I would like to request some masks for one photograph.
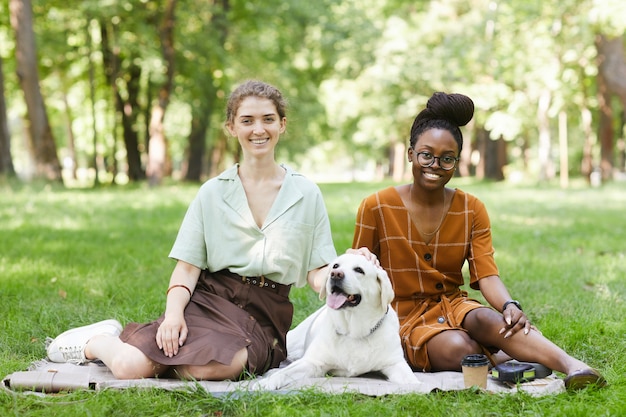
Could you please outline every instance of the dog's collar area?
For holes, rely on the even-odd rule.
[[[382,324],[384,320],[387,316],[389,310],[389,306],[387,306],[387,309],[385,313],[382,317],[373,328],[370,329],[369,335],[373,334]]]
[[[371,328],[367,336],[364,337],[367,337],[371,335],[375,332],[375,331],[379,329],[387,315],[389,310],[389,306],[387,306],[387,309],[384,314],[374,327]],[[336,329],[335,330],[336,334],[342,336],[346,336],[347,334],[348,333],[343,333]]]

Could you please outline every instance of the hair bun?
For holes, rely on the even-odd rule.
[[[447,120],[458,126],[465,126],[472,119],[474,111],[474,104],[471,98],[465,95],[456,93],[449,94],[442,92],[435,92],[427,102],[426,109],[422,112],[423,119],[442,119]]]

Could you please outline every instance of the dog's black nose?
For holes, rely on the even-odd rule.
[[[330,274],[330,278],[334,280],[341,280],[344,278],[344,274],[343,271],[339,270],[332,270]]]

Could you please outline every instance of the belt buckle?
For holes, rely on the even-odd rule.
[[[262,275],[258,277],[259,279],[259,287],[264,287],[265,283],[265,279],[264,275]]]

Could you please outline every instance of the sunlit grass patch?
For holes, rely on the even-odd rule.
[[[567,191],[548,187],[515,187],[502,183],[479,183],[465,179],[453,179],[452,184],[483,199],[491,216],[497,260],[502,278],[513,296],[521,301],[530,318],[548,337],[569,352],[602,370],[611,385],[604,390],[535,398],[526,395],[500,396],[463,392],[392,396],[373,398],[356,394],[330,395],[307,391],[297,395],[262,395],[214,398],[204,393],[176,393],[153,390],[82,392],[39,398],[0,392],[0,415],[269,415],[378,415],[401,416],[428,415],[468,416],[491,415],[626,415],[626,338],[626,278],[626,222],[623,215],[626,204],[626,186],[616,183],[595,190],[581,187]],[[45,355],[44,340],[67,328],[113,317],[123,322],[152,320],[163,312],[166,289],[174,262],[167,258],[186,209],[197,190],[198,185],[169,185],[153,189],[143,186],[107,187],[97,190],[65,189],[41,186],[24,186],[0,190],[0,375],[22,370]],[[392,183],[321,184],[338,253],[351,246],[356,208],[365,196]],[[308,288],[293,289],[294,325],[324,303]]]

